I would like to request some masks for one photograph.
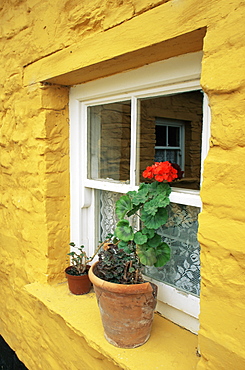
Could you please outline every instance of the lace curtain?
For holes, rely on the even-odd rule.
[[[165,225],[158,229],[158,233],[162,236],[162,239],[171,247],[171,257],[169,262],[164,266],[160,268],[150,267],[145,267],[145,274],[150,276],[157,280],[167,283],[177,288],[192,294],[199,296],[200,292],[200,258],[199,260],[200,247],[197,238],[199,208],[195,207],[177,204],[171,204],[169,207],[169,217],[168,221]]]
[[[117,220],[115,212],[115,204],[122,194],[106,191],[99,191],[100,195],[99,197],[100,199],[100,240],[105,240],[107,236],[109,233],[113,233]]]
[[[200,290],[200,263],[199,256],[200,248],[197,240],[198,218],[199,208],[195,207],[177,204],[172,203],[169,207],[169,217],[168,221],[165,225],[158,229],[158,233],[162,236],[162,239],[171,247],[171,260],[162,268],[147,267],[143,270],[145,274],[155,279],[173,286],[188,293],[199,296]],[[121,194],[105,191],[100,191],[100,233],[101,240],[104,240],[108,234],[113,232],[116,223],[115,204]],[[132,221],[133,227],[137,227],[136,222],[136,218]]]

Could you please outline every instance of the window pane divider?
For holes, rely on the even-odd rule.
[[[161,149],[176,150],[174,149],[178,150],[182,148],[179,146],[155,146],[155,149]]]
[[[136,160],[137,140],[137,100],[138,99],[133,96],[132,95],[131,102],[131,137],[130,158],[130,182],[131,186],[135,186],[136,182]]]
[[[96,180],[86,179],[84,182],[84,186],[87,188],[102,190],[110,191],[120,193],[125,193],[131,190],[137,190],[138,187],[130,184],[124,184],[111,180],[104,179],[100,179]]]
[[[199,191],[182,189],[180,188],[172,188],[172,191],[170,195],[170,200],[172,203],[176,203],[180,204],[193,206],[201,208],[202,206],[202,204]]]
[[[90,189],[94,189],[110,191],[120,193],[125,193],[129,191],[136,190],[138,189],[138,186],[130,184],[124,184],[111,180],[101,179],[96,180],[86,179],[84,182],[84,187]],[[202,204],[199,191],[182,189],[180,188],[172,188],[172,191],[170,195],[170,202],[176,203],[198,207],[202,207]]]

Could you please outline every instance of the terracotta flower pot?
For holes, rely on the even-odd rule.
[[[140,284],[127,285],[111,283],[98,278],[93,272],[97,262],[89,269],[89,277],[94,287],[101,316],[104,329],[104,334],[107,341],[115,346],[123,348],[134,348],[144,344],[149,339],[157,300],[156,298],[157,292],[157,286],[148,282]]]
[[[68,280],[68,285],[70,292],[76,295],[80,295],[85,294],[89,292],[91,288],[91,282],[88,276],[89,265],[88,267],[85,274],[83,275],[73,275],[69,274],[69,269],[72,267],[70,266],[65,270],[66,276],[66,277]]]

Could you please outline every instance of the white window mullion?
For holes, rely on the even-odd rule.
[[[137,98],[133,97],[131,99],[131,138],[130,159],[130,184],[133,188],[136,184],[136,175],[137,145]]]
[[[130,184],[123,184],[119,182],[113,181],[109,181],[85,179],[85,187],[88,188],[100,189],[101,190],[110,191],[120,193],[125,193],[131,190],[135,190],[138,188],[137,187]]]
[[[94,200],[94,190],[86,187],[85,183],[88,175],[88,114],[87,105],[81,102],[81,125],[82,127],[80,141],[82,158],[81,156],[81,164],[82,169],[81,178],[81,195],[80,212],[82,220],[81,221],[81,235],[80,233],[81,243],[85,246],[87,254],[89,255],[93,252],[93,248],[90,244],[95,242],[90,237],[93,226],[94,220],[94,206],[93,208]]]
[[[81,159],[83,155],[80,144],[82,127],[81,124],[81,120],[80,101],[73,99],[70,103],[70,119],[72,123],[70,126],[70,178],[71,186],[72,190],[70,198],[71,215],[70,232],[70,240],[76,244],[76,245],[81,243],[80,235],[81,223],[81,201],[82,195],[81,191],[82,183],[82,176],[83,170],[81,164]]]
[[[81,176],[80,174],[81,182],[81,199],[80,208],[86,208],[90,206],[91,204],[92,194],[91,189],[87,189],[85,185],[88,173],[88,162],[87,158],[88,156],[87,152],[88,144],[87,139],[88,135],[87,118],[87,105],[80,103],[81,107],[81,136],[79,136],[80,140],[81,154],[80,166],[81,170]]]

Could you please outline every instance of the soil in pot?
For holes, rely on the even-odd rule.
[[[65,270],[67,281],[68,279],[68,285],[70,292],[76,295],[80,295],[89,293],[92,284],[88,276],[88,273],[90,266],[87,266],[86,272],[82,275],[73,275],[71,274],[72,270],[72,266],[70,266]]]
[[[157,301],[156,297],[157,293],[157,286],[148,282],[140,284],[136,284],[128,285],[111,283],[103,280],[97,277],[94,272],[95,263],[91,268],[89,272],[89,276],[94,288],[97,298],[98,305],[100,309],[101,317],[104,329],[104,334],[107,341],[115,346],[123,348],[134,348],[142,345],[149,339],[156,305]]]

